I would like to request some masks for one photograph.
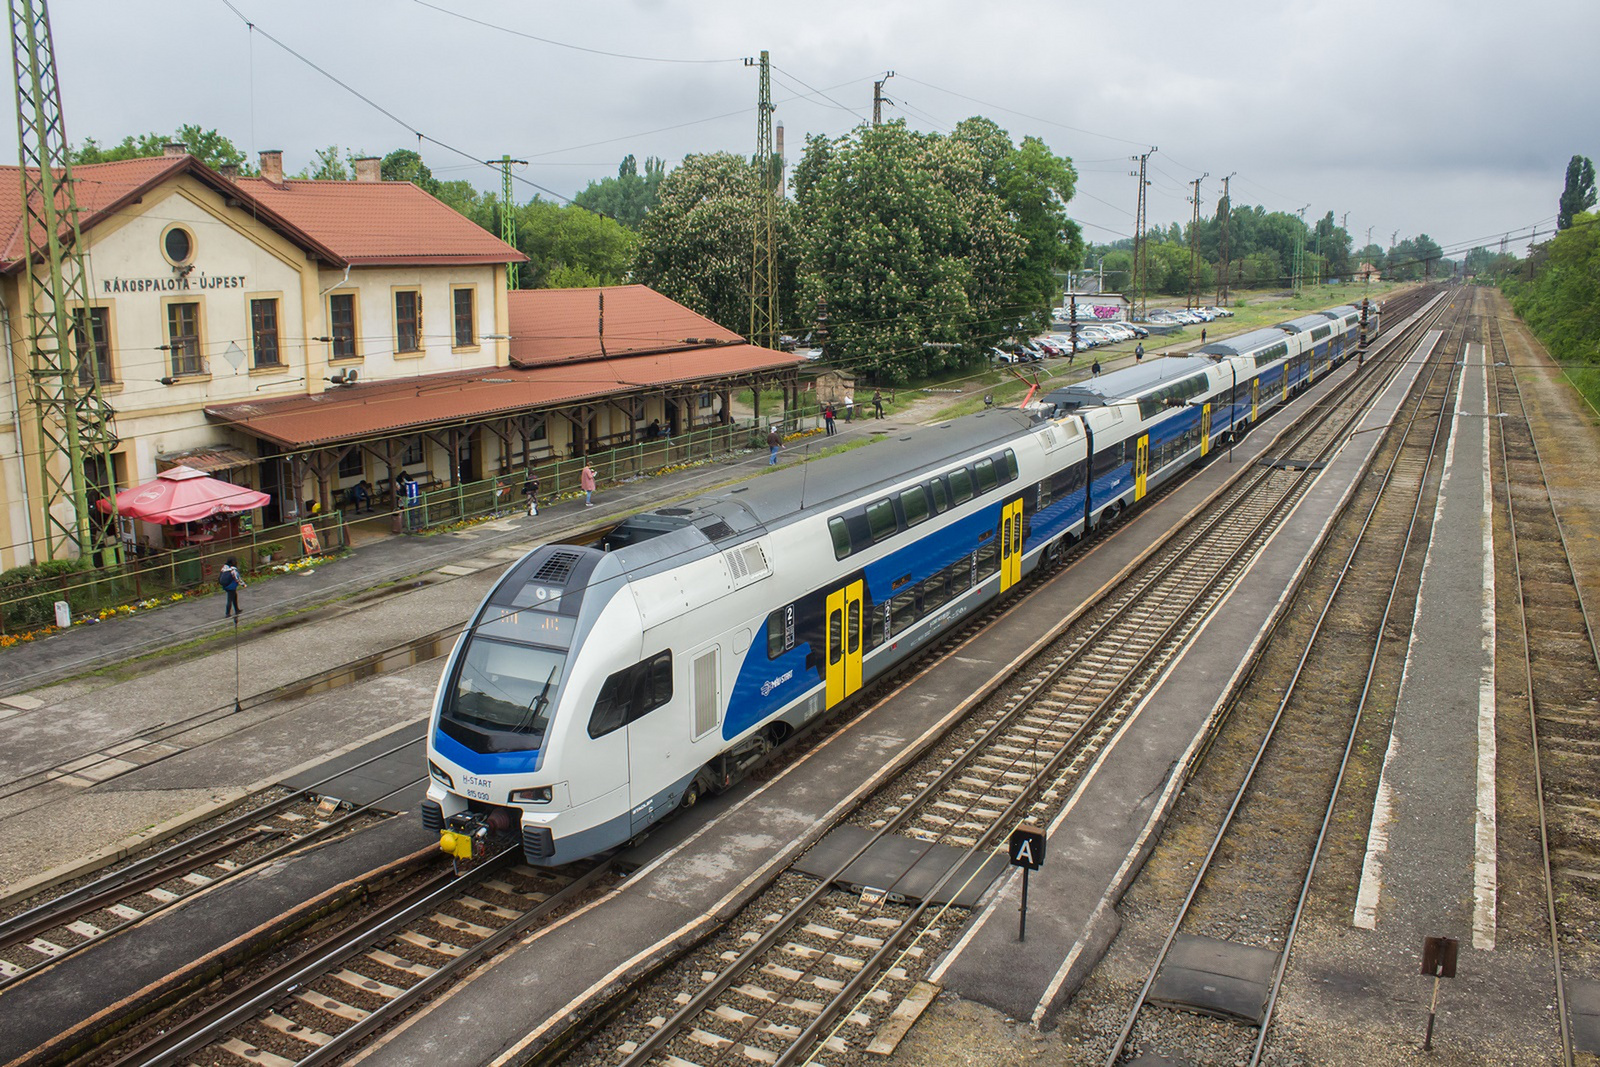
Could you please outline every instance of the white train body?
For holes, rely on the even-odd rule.
[[[1154,360],[1056,391],[1025,410],[995,409],[861,449],[768,473],[736,489],[628,518],[598,547],[552,544],[535,549],[506,571],[455,646],[441,678],[429,727],[430,786],[422,818],[454,850],[450,830],[470,826],[520,834],[527,860],[542,865],[564,864],[622,844],[680,805],[729,785],[795,730],[840,704],[986,602],[1006,593],[1046,558],[1196,462],[1337,364],[1357,327],[1358,311],[1343,308],[1204,347],[1200,355]]]

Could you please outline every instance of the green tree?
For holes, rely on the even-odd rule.
[[[830,321],[829,357],[852,366],[882,383],[898,383],[977,360],[986,344],[1015,331],[1026,308],[1017,304],[1017,268],[1029,249],[993,180],[1004,164],[993,130],[971,127],[959,137],[914,132],[898,121],[861,128],[835,140],[811,136],[794,177],[801,308],[814,310],[825,302]]]
[[[635,279],[729,329],[742,333],[749,331],[754,206],[758,192],[754,170],[749,160],[727,152],[689,156],[660,182],[657,206],[644,217],[640,231],[641,240],[634,270]],[[779,201],[779,249],[786,247],[788,201]]]
[[[167,143],[182,143],[190,155],[216,170],[224,166],[238,166],[243,174],[255,173],[248,163],[245,153],[215,129],[208,130],[192,124],[184,124],[174,134],[150,133],[137,136],[130,135],[111,148],[102,147],[94,138],[88,138],[79,146],[70,150],[71,161],[74,165],[89,164],[161,156]]]
[[[396,149],[383,157],[380,164],[380,177],[386,181],[411,181],[424,191],[437,196],[440,184],[417,152],[410,149]]]
[[[1593,403],[1600,396],[1600,375],[1596,374],[1597,354],[1600,350],[1600,214],[1575,212],[1570,225],[1542,247],[1532,279],[1510,278],[1503,284],[1518,314],[1522,315],[1557,359],[1564,362]]]
[[[665,175],[665,162],[652,156],[644,161],[644,174],[640,174],[635,156],[628,154],[619,166],[617,177],[591,183],[573,198],[573,203],[610,218],[633,230],[638,230],[648,212],[657,203],[660,185]]]
[[[354,160],[365,155],[346,148],[342,150],[336,145],[330,145],[325,148],[315,150],[312,163],[293,177],[318,180],[352,180],[354,176]]]
[[[518,247],[531,260],[521,271],[523,288],[560,288],[619,284],[626,281],[639,245],[639,236],[618,222],[577,206],[562,206],[538,198],[517,209]]]
[[[1586,211],[1596,204],[1596,193],[1595,170],[1592,161],[1586,157],[1574,155],[1567,166],[1564,189],[1559,200],[1557,230],[1565,230],[1571,226],[1575,215]]]

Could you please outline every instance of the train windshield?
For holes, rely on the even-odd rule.
[[[487,639],[480,632],[467,645],[441,712],[446,722],[468,727],[472,733],[517,735],[517,748],[535,748],[540,745],[561,679],[566,654],[561,651]],[[502,749],[503,745],[491,745],[489,751]]]

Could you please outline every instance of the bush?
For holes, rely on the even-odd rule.
[[[17,567],[0,573],[0,609],[7,629],[24,629],[47,624],[54,620],[54,603],[65,598],[76,610],[93,596],[88,588],[63,589],[71,584],[70,575],[93,571],[92,559],[75,559],[53,560]]]

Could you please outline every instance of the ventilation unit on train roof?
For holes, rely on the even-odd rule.
[[[582,556],[579,551],[558,549],[549,555],[529,581],[552,585],[565,585]]]

